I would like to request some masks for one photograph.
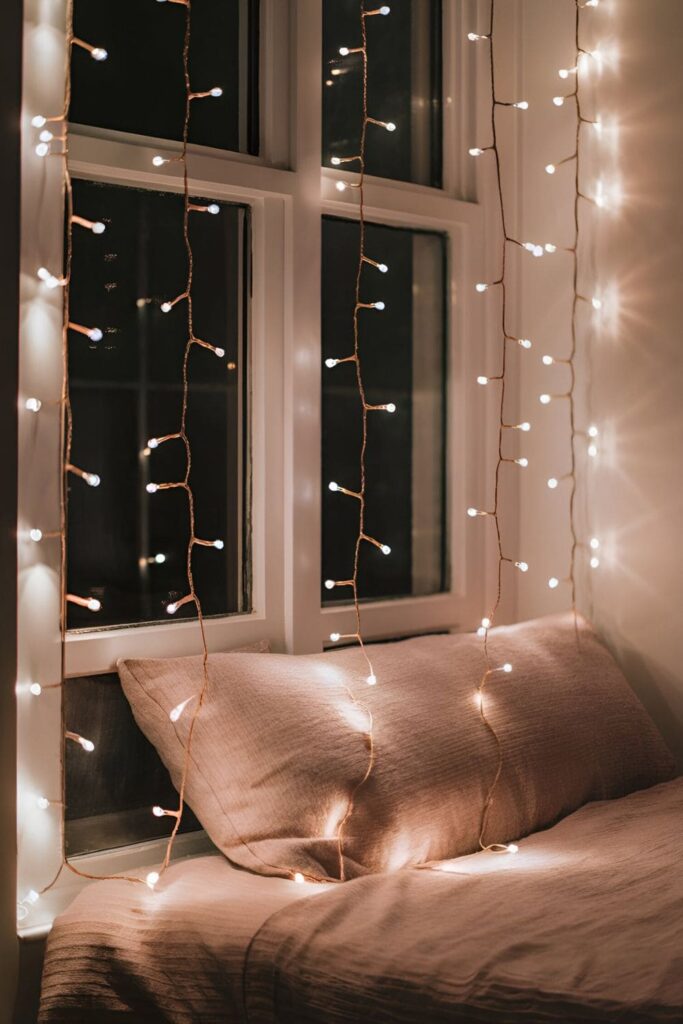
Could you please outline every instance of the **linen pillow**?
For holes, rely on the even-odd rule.
[[[482,723],[475,697],[484,666],[482,640],[471,634],[424,637],[371,647],[377,686],[367,686],[365,663],[358,648],[335,650],[320,655],[212,654],[208,666],[210,685],[194,731],[186,799],[212,839],[232,862],[260,873],[340,879],[450,858],[478,850],[481,809],[497,766],[495,742]],[[585,622],[580,620],[577,639],[572,615],[560,615],[490,631],[489,648],[494,663],[512,663],[512,671],[491,674],[486,689],[486,711],[501,740],[505,762],[488,819],[486,842],[507,842],[548,826],[588,801],[618,797],[672,777],[675,764],[613,659]],[[200,689],[201,658],[120,661],[121,683],[140,727],[155,746],[178,787],[192,706],[173,723],[169,712]],[[367,781],[353,794],[367,771],[369,716],[352,695],[372,713],[376,763]],[[339,827],[353,796],[353,810],[338,841]]]

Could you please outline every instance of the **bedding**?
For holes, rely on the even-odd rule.
[[[212,654],[208,666],[210,686],[193,734],[191,769],[187,781],[187,800],[214,843],[236,864],[259,873],[346,879],[474,852],[478,847],[481,810],[497,764],[496,745],[481,720],[474,696],[485,666],[481,639],[472,634],[431,636],[371,646],[376,686],[366,684],[367,668],[358,647],[305,656],[262,654]],[[489,647],[494,665],[511,662],[512,672],[494,671],[486,686],[486,710],[503,743],[504,765],[488,820],[486,843],[507,843],[549,825],[590,800],[617,797],[672,777],[674,765],[652,722],[632,692],[613,658],[584,621],[565,614],[490,630]],[[194,697],[201,687],[201,658],[123,661],[118,665],[123,687],[139,726],[155,746],[178,787]],[[368,768],[370,712],[377,760],[367,782],[356,790]],[[339,827],[353,795],[354,807],[339,843]],[[169,712],[189,699],[188,710],[173,722]]]
[[[95,883],[57,920],[47,943],[40,1024],[302,1024],[452,1024],[481,1021],[490,1024],[672,1023],[683,1020],[683,779],[678,779],[614,800],[590,803],[553,827],[521,841],[518,854],[480,853],[425,868],[365,876],[341,885],[320,885],[253,876],[236,870],[218,856],[173,865],[154,892],[117,882]]]

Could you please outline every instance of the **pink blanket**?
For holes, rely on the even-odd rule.
[[[205,858],[174,867],[161,893],[149,894],[114,883],[99,883],[83,893],[57,923],[48,945],[41,1013],[42,1022],[191,1022],[197,1024],[348,1024],[359,1021],[387,1024],[562,1022],[681,1022],[683,1016],[683,780],[675,780],[621,799],[588,805],[550,829],[522,841],[517,855],[478,854],[441,865],[439,870],[408,870],[321,888],[238,873],[219,858]]]

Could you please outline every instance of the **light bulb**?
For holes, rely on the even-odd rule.
[[[42,115],[35,115],[32,119],[31,123],[34,127],[41,128],[46,124],[46,118]]]
[[[594,438],[599,435],[599,431],[596,425],[590,425],[587,432],[589,437]]]
[[[521,110],[527,110],[529,106],[528,101],[523,100],[513,103],[512,106]]]
[[[541,404],[546,405],[550,403],[551,401],[551,396],[548,394],[543,394],[539,395],[539,400]]]
[[[595,537],[594,537],[590,539],[590,548],[593,550],[598,550],[600,547],[600,541]]]
[[[335,585],[335,581],[331,579],[327,579],[324,584],[326,589],[330,590],[334,589]]]
[[[345,46],[339,47],[338,53],[342,56],[347,56],[349,53],[349,48]]]
[[[544,256],[545,252],[543,246],[536,244],[531,250],[534,257],[537,258]]]
[[[597,456],[598,452],[597,446],[594,444],[590,444],[587,449],[587,453],[589,457],[594,458]]]
[[[158,553],[153,556],[153,560],[155,564],[164,564],[166,561],[166,555],[163,553]]]
[[[336,482],[332,481],[328,484],[328,489],[333,492],[337,492],[339,490],[339,486]]]
[[[92,234],[99,235],[105,232],[106,226],[103,222],[99,221],[93,223],[91,228]]]
[[[555,244],[551,243],[546,243],[544,247],[546,252],[550,254],[554,253],[557,251],[557,247]]]
[[[89,598],[87,604],[88,609],[94,612],[101,610],[101,603],[98,599],[94,598]],[[94,749],[95,748],[91,745],[90,747],[86,746],[83,748],[87,750]],[[85,741],[89,743],[91,741]]]
[[[49,150],[49,145],[45,143],[39,143],[35,148],[36,155],[40,157],[44,157],[48,154]]]
[[[548,581],[548,587],[551,589],[556,589],[559,585],[559,579],[555,577],[551,577]]]
[[[512,672],[512,664],[508,662],[507,662],[503,664],[502,669],[505,673],[509,673],[508,674]]]
[[[470,517],[474,517],[478,516],[479,513],[477,509],[473,507],[469,507],[467,510],[467,515]]]
[[[374,673],[371,673],[367,676],[366,681],[368,685],[375,685],[377,681],[377,679]]]
[[[51,802],[47,798],[43,796],[39,796],[36,801],[37,805],[41,810],[45,810],[49,808]]]
[[[597,556],[593,556],[590,560],[590,565],[592,569],[598,568],[600,564],[600,560]]]
[[[519,429],[524,432],[526,432],[530,431],[531,427],[530,423],[526,421],[523,422],[519,424],[517,429]]]
[[[29,690],[32,696],[40,696],[42,692],[41,684],[37,682],[30,683]]]
[[[338,191],[342,192],[346,191],[347,187],[348,187],[345,181],[337,181],[335,186]]]
[[[518,465],[524,468],[527,468],[529,463],[528,464],[528,460],[526,457],[522,457],[515,460]]]
[[[392,122],[387,122],[384,126],[387,131],[390,132],[394,132],[396,129],[396,124]]]
[[[522,338],[517,340],[519,345],[525,349],[529,350],[532,346],[532,343],[530,339]]]
[[[145,880],[147,885],[150,889],[154,889],[155,885],[158,883],[160,876],[157,871],[153,871],[148,873]]]
[[[380,549],[383,554],[387,555],[391,554],[391,549],[390,545],[382,544]]]
[[[215,347],[214,352],[215,355],[219,358],[223,358],[225,355],[225,351],[224,349],[219,347]]]
[[[158,438],[152,436],[147,442],[147,446],[152,449],[157,448],[159,444]]]
[[[488,284],[481,282],[475,283],[475,288],[477,292],[482,293],[488,290]]]
[[[223,89],[220,87],[213,87],[210,91],[210,96],[214,98],[222,97],[223,93]]]
[[[300,872],[295,872],[293,876],[293,880],[295,883],[302,884],[305,880],[304,875]]]
[[[478,147],[473,147],[468,150],[470,156],[477,157],[483,154],[484,150]]]
[[[485,636],[487,631],[485,627],[482,626],[477,629],[477,636],[483,637]]]
[[[472,32],[468,32],[468,41],[477,41],[489,38],[488,35],[483,34],[479,34]]]
[[[221,539],[217,539],[213,541],[213,547],[218,550],[223,550],[224,548],[224,541]]]
[[[385,16],[389,15],[391,8],[387,5],[382,5],[379,9],[379,14]]]
[[[512,854],[516,854],[519,850],[518,845],[514,843],[510,843],[506,845],[506,852]]]
[[[220,211],[220,207],[217,203],[212,203],[207,206],[207,212],[212,215],[217,215]]]
[[[382,273],[387,273],[389,268],[387,264],[383,263],[379,263],[377,267],[378,270]]]
[[[329,638],[331,642],[338,642],[340,638],[340,634],[338,632],[334,632],[330,634]]]
[[[30,889],[25,897],[25,901],[33,905],[40,899],[40,895],[35,889]]]
[[[173,708],[169,713],[169,719],[173,722],[178,721],[187,705],[193,700],[193,697],[191,696],[180,703]]]
[[[40,132],[39,138],[41,142],[50,142],[54,137],[52,132],[46,129]]]
[[[553,364],[554,360],[552,356],[548,355],[545,355],[542,357],[542,361],[544,365],[549,366]]]
[[[168,162],[168,160],[159,155],[155,155],[152,160],[153,166],[159,167],[163,165]]]
[[[169,603],[166,608],[166,613],[173,616],[176,612],[178,607],[176,603]]]
[[[26,410],[31,412],[36,413],[41,409],[42,403],[40,399],[33,397],[31,397],[26,400],[25,405]]]
[[[91,56],[94,60],[99,61],[105,61],[108,57],[108,53],[106,49],[99,47],[94,47],[91,51]]]
[[[29,531],[29,536],[31,540],[37,543],[41,541],[43,536],[42,531],[38,528],[34,528]]]
[[[481,375],[477,377],[477,382],[478,384],[483,386],[488,384],[489,380],[489,378]]]
[[[550,489],[556,489],[558,486],[558,481],[556,478],[552,477],[547,480],[547,487]]]
[[[385,306],[385,302],[383,301],[379,301],[374,303],[373,302],[373,307],[378,310],[382,311],[386,308]]]
[[[567,69],[559,69],[558,74],[561,79],[566,80],[569,76],[569,70]],[[548,172],[551,173],[553,172]]]
[[[161,312],[166,313],[170,312],[172,308],[172,303],[168,301],[164,301],[160,306]]]
[[[559,107],[563,106],[565,101],[565,97],[561,96],[555,96],[553,99],[553,104]]]
[[[491,621],[489,617],[484,617],[481,621],[481,625],[484,629],[488,629],[491,625]]]
[[[95,748],[94,743],[90,740],[83,737],[79,737],[78,741],[84,751],[89,752],[93,752]]]
[[[89,339],[96,342],[102,340],[103,334],[100,328],[93,328],[89,330],[87,335]]]
[[[146,485],[146,491],[151,494],[155,493],[159,490],[158,484],[151,482]]]
[[[527,562],[522,561],[513,563],[521,572],[526,573],[529,567]]]
[[[334,368],[338,364],[339,360],[335,358],[328,358],[324,361],[327,368]]]
[[[96,474],[92,473],[87,473],[83,476],[87,484],[92,487],[98,487],[101,482],[100,476]]]
[[[395,412],[397,407],[396,407],[395,403],[387,403],[385,407],[385,411],[389,413],[393,413]]]
[[[154,816],[159,817],[164,817],[164,811],[162,807],[156,804],[152,809]]]
[[[596,310],[600,310],[602,307],[602,303],[601,299],[597,297],[593,297],[591,300],[592,307]]]

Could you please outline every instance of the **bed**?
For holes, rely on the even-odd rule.
[[[547,830],[528,837],[514,856],[479,853],[429,867],[360,877],[343,885],[302,884],[237,871],[220,854],[173,865],[155,892],[114,882],[100,882],[85,890],[56,924],[48,942],[40,1016],[41,1024],[106,1024],[116,1021],[156,1024],[339,1024],[358,1021],[399,1024],[474,1022],[681,1022],[683,1016],[683,782],[680,778],[616,800],[591,803]]]

